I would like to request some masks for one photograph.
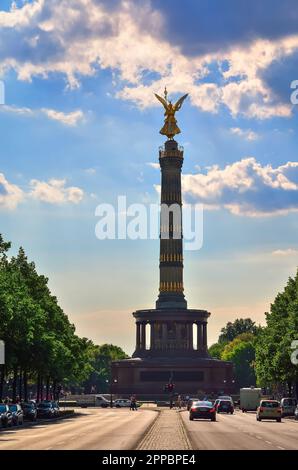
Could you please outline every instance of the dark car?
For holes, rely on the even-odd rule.
[[[298,404],[295,410],[294,417],[295,420],[298,420]]]
[[[189,418],[190,420],[199,419],[209,419],[212,421],[216,421],[216,410],[213,404],[209,401],[198,401],[193,403],[189,411]]]
[[[234,412],[234,408],[233,403],[229,400],[219,400],[217,404],[216,405],[216,409],[217,413],[223,412],[233,414]]]
[[[13,419],[11,411],[9,410],[9,406],[5,404],[0,404],[0,422],[2,426],[3,427],[12,426],[13,422]]]
[[[20,405],[18,404],[9,404],[9,410],[11,411],[12,415],[13,424],[16,425],[22,425],[24,420],[24,416],[23,411]]]
[[[189,411],[193,403],[199,401],[199,399],[197,398],[189,398],[187,402],[187,410]]]
[[[31,402],[27,402],[29,403],[24,403],[20,406],[22,406],[23,414],[25,420],[35,421],[37,418],[37,409],[35,403]]]
[[[57,412],[52,402],[42,402],[38,404],[37,409],[37,417],[40,418],[53,418],[57,416]]]

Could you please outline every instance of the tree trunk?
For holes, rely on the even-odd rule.
[[[50,399],[49,394],[50,381],[49,377],[47,377],[46,384],[46,400],[49,400]]]
[[[12,395],[12,399],[13,403],[16,403],[17,395],[17,381],[18,369],[15,365],[13,371],[13,384]]]
[[[1,365],[0,370],[1,370],[0,375],[0,402],[2,401],[3,397],[4,380],[5,376],[5,365],[3,365],[5,364]]]
[[[19,376],[19,399],[21,403],[23,396],[23,375],[22,377],[23,372],[21,368],[20,367]]]
[[[57,389],[56,391],[57,385],[57,381],[55,380],[53,380],[53,400],[56,400],[57,398]]]
[[[40,382],[40,399],[42,402],[44,398],[43,389],[43,378],[41,375]]]
[[[28,391],[27,376],[27,372],[28,371],[24,370],[23,377],[24,393],[24,401],[27,402],[28,400]]]
[[[37,387],[36,398],[37,404],[40,400],[40,382],[41,380],[40,375],[38,372],[37,381]]]

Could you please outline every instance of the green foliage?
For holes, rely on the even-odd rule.
[[[291,363],[291,357],[292,352],[291,345],[292,341],[298,340],[298,271],[295,278],[289,278],[288,282],[283,292],[277,295],[273,304],[271,304],[270,312],[266,313],[266,319],[267,325],[259,335],[259,339],[256,345],[256,369],[257,381],[259,385],[263,386],[280,384],[284,383],[288,384],[290,394],[291,387],[294,382],[298,383],[298,366]],[[298,391],[296,385],[296,393]]]
[[[251,333],[243,333],[238,336],[232,341],[226,345],[221,355],[221,359],[228,361],[232,361],[234,363],[236,384],[239,387],[247,387],[255,384],[254,362],[255,358],[255,336]]]
[[[226,326],[221,329],[221,333],[218,342],[220,343],[224,343],[232,341],[238,336],[244,333],[248,333],[257,334],[258,328],[253,321],[249,318],[244,319],[240,318],[242,319],[237,319],[233,322],[228,322]]]
[[[43,380],[49,384],[51,380],[54,390],[57,384],[70,385],[77,385],[89,380],[95,375],[97,384],[104,384],[109,375],[110,364],[112,359],[121,359],[127,356],[118,346],[108,345],[96,346],[89,340],[85,338],[79,338],[75,333],[75,328],[58,304],[56,297],[51,294],[46,277],[38,274],[34,262],[29,262],[24,251],[21,247],[17,256],[8,259],[7,253],[10,248],[10,243],[4,241],[0,234],[0,338],[6,342],[6,366],[1,368],[0,383],[0,400],[3,389],[4,375],[9,376],[13,375],[16,383],[17,374],[25,373],[33,381],[39,379],[41,389]]]
[[[111,379],[110,374],[111,362],[114,360],[119,360],[124,359],[128,357],[125,353],[120,347],[110,344],[106,344],[99,346],[95,346],[93,350],[93,356],[91,361],[92,365],[92,371],[88,378],[84,383],[85,391],[90,393],[92,391],[99,392],[103,393],[109,391],[109,384]]]
[[[221,359],[221,356],[223,351],[226,344],[227,343],[216,343],[210,346],[208,351],[210,355],[212,358]]]

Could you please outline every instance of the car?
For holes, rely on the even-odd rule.
[[[232,414],[234,413],[234,406],[232,401],[230,400],[226,400],[220,399],[216,405],[215,404],[217,413],[224,412]]]
[[[217,397],[219,398],[217,399],[222,400],[228,400],[233,401],[232,397],[227,395],[222,395]]]
[[[37,414],[38,418],[53,418],[57,416],[57,412],[53,403],[49,401],[45,401],[40,403],[37,405]]]
[[[55,415],[56,417],[60,416],[60,407],[58,403],[59,402],[53,401],[51,402],[53,406],[55,411]]]
[[[297,404],[294,415],[295,420],[298,420],[298,406]]]
[[[276,400],[261,400],[259,407],[257,408],[257,412],[256,417],[257,421],[260,421],[264,419],[272,419],[278,421],[276,422],[281,422],[282,412],[280,405],[280,403]]]
[[[189,398],[187,402],[187,411],[189,411],[193,403],[199,401],[199,398]]]
[[[127,399],[116,399],[113,404],[115,406],[113,407],[120,408],[129,407],[130,409],[131,404],[131,400]]]
[[[109,401],[104,397],[101,395],[97,395],[96,398],[96,406],[99,406],[103,408],[108,408],[110,405],[110,401]]]
[[[189,411],[189,420],[193,421],[195,419],[209,419],[212,421],[216,421],[216,409],[212,402],[208,401],[198,401],[193,403]]]
[[[21,406],[23,411],[23,415],[25,420],[35,421],[37,418],[37,408],[35,403],[31,402],[23,402]]]
[[[9,410],[11,411],[12,415],[12,420],[14,425],[22,425],[24,421],[24,414],[21,405],[17,404],[9,404]]]
[[[12,426],[13,422],[13,417],[8,405],[0,403],[0,422],[3,428],[4,427]]]
[[[297,400],[293,398],[282,398],[281,401],[281,403],[282,417],[287,416],[294,416],[296,407],[297,405]]]

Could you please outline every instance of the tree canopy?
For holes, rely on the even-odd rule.
[[[0,338],[5,342],[6,350],[6,366],[0,366],[0,399],[2,398],[5,384],[11,385],[13,401],[18,394],[23,399],[28,399],[28,379],[32,384],[36,383],[36,393],[37,399],[57,394],[57,390],[62,387],[73,387],[92,382],[92,377],[97,376],[96,384],[100,391],[104,391],[109,373],[111,360],[126,357],[125,353],[119,347],[111,345],[96,346],[89,339],[78,337],[75,332],[75,327],[70,321],[59,305],[56,297],[52,295],[48,286],[48,280],[45,276],[38,274],[35,263],[29,262],[22,246],[16,256],[9,259],[8,254],[11,244],[0,235]]]

